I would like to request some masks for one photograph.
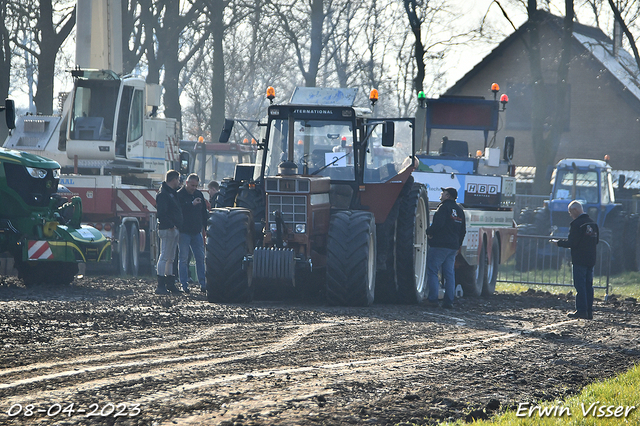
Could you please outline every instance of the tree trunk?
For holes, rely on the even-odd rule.
[[[225,69],[223,45],[224,30],[223,19],[223,14],[225,6],[223,1],[215,1],[211,6],[211,21],[213,48],[212,58],[211,85],[212,101],[209,127],[210,129],[212,141],[217,142],[221,130],[225,119],[225,106],[226,100],[225,89]]]
[[[548,112],[545,107],[545,84],[542,71],[539,33],[540,27],[540,15],[536,11],[536,0],[529,0],[528,6],[529,18],[531,25],[530,33],[529,54],[532,89],[532,144],[535,158],[536,170],[533,187],[534,194],[547,195],[550,191],[549,171],[554,165],[558,149],[569,115],[566,101],[569,89],[568,80],[574,15],[573,0],[565,0],[566,14],[563,22],[560,58],[557,71],[556,92],[553,100],[552,117],[548,117]],[[549,126],[548,133],[545,137],[545,123]]]
[[[179,38],[182,27],[179,22],[180,16],[179,2],[167,1],[164,15],[163,36],[159,45],[159,49],[166,54],[164,62],[164,80],[163,78],[165,116],[169,118],[175,118],[180,124],[182,119],[182,112],[179,100],[179,75],[181,70],[181,66],[178,60],[179,44]]]
[[[315,87],[321,57],[324,43],[323,42],[323,25],[324,19],[323,0],[312,0],[311,7],[311,24],[310,55],[308,72],[305,75],[305,87]]]

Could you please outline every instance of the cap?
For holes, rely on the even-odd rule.
[[[458,194],[456,189],[452,187],[443,188],[440,189],[444,192],[447,192],[453,199],[457,199],[457,196]]]

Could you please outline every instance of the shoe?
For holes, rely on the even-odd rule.
[[[589,319],[587,314],[585,314],[577,311],[568,314],[566,315],[570,318],[577,319]]]
[[[426,307],[437,308],[439,307],[439,305],[438,301],[427,300],[425,303],[425,305]]]
[[[593,314],[592,312],[588,312],[587,315],[587,319],[592,320],[593,318]]]
[[[180,289],[176,287],[175,282],[175,276],[165,276],[165,283],[167,290],[171,292],[172,293],[184,293]]]
[[[155,294],[162,295],[167,295],[171,293],[166,289],[165,278],[164,276],[157,276],[158,283],[157,287],[155,291]]]
[[[200,286],[200,291],[204,293],[208,290],[207,289],[206,286]]]
[[[182,287],[182,291],[185,293],[189,294],[190,292],[188,285],[189,284],[183,284]]]
[[[451,303],[450,303],[447,302],[443,303],[442,307],[445,309],[453,309],[454,307],[455,306]]]

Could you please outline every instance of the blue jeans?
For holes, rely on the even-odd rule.
[[[429,247],[427,258],[427,278],[429,290],[428,300],[431,302],[438,302],[438,297],[439,283],[438,274],[441,268],[445,283],[445,304],[452,304],[454,300],[455,286],[455,271],[454,273],[455,258],[458,250],[446,248],[434,247]]]
[[[576,311],[581,314],[591,314],[592,310],[594,294],[593,285],[593,267],[588,267],[577,265],[572,265],[573,275],[573,283],[576,290],[576,297],[575,299]]]
[[[170,276],[174,275],[173,269],[176,250],[179,238],[179,231],[177,228],[158,230],[158,235],[160,239],[160,255],[157,264],[157,275],[162,276]]]
[[[188,276],[188,259],[189,251],[192,250],[195,260],[197,277],[201,287],[206,286],[205,274],[204,251],[204,243],[202,234],[200,233],[193,235],[185,233],[180,233],[179,240],[179,266],[178,264],[180,282],[183,286],[187,286]]]

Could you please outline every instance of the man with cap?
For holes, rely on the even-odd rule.
[[[455,284],[455,274],[454,267],[456,255],[464,239],[466,232],[466,223],[463,208],[456,202],[457,196],[457,191],[454,187],[441,188],[440,203],[435,211],[431,225],[426,231],[428,238],[427,277],[429,290],[428,301],[430,305],[437,305],[439,285],[438,274],[441,268],[445,284],[445,294],[443,304],[443,308],[453,308]]]

